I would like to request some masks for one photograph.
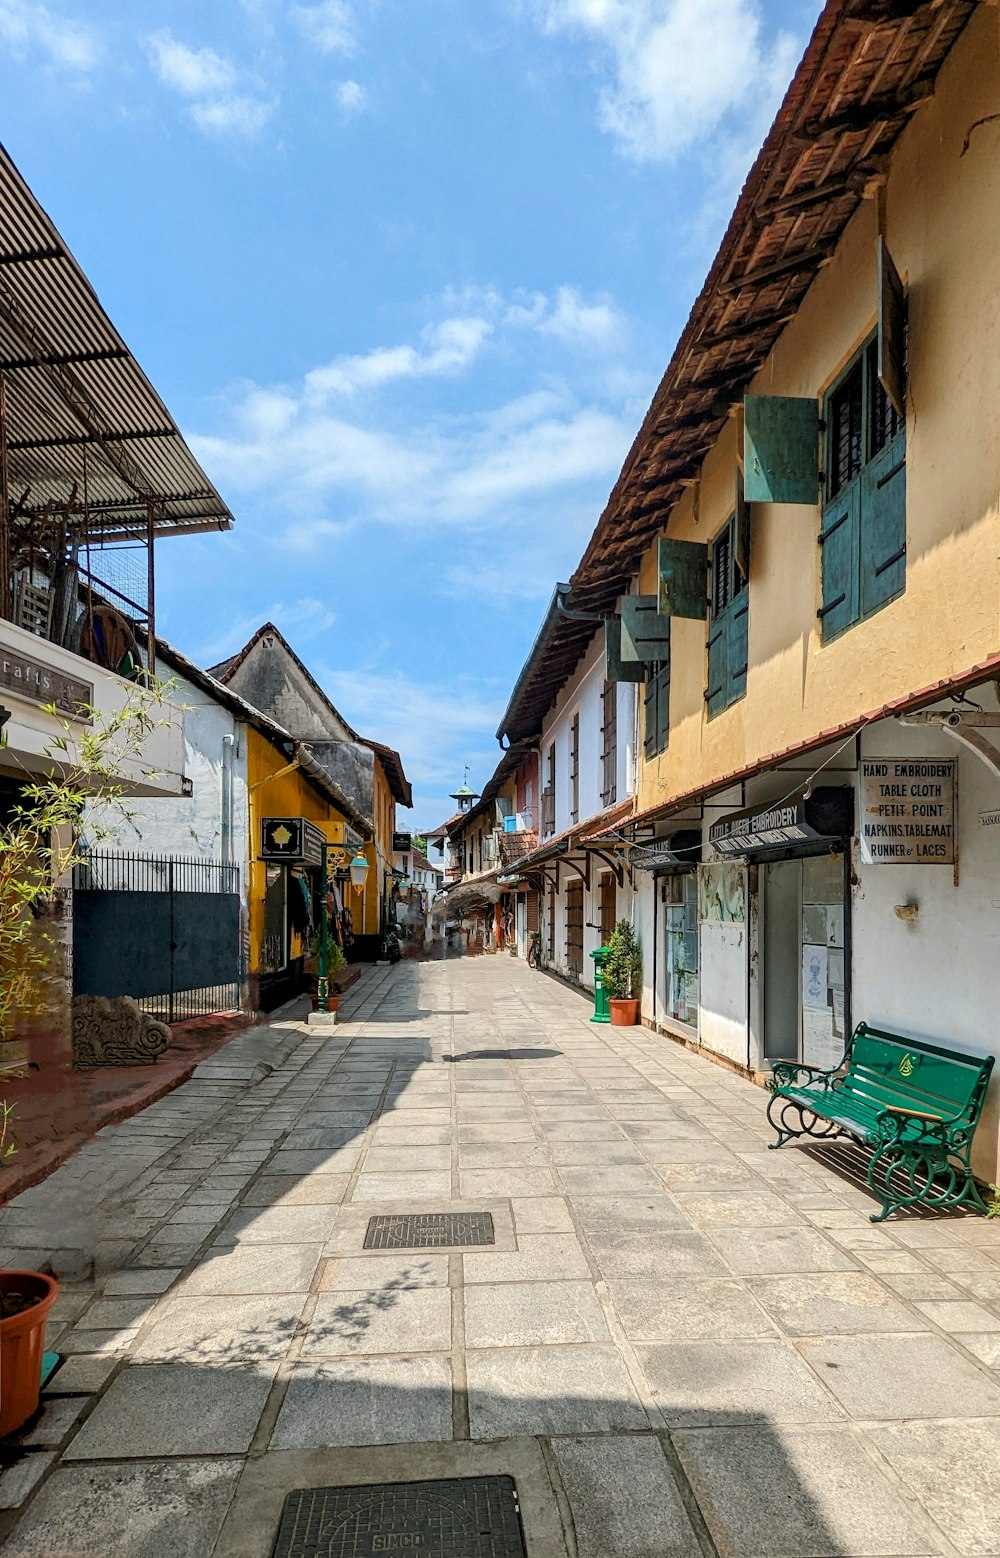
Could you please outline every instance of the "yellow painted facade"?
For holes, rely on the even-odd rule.
[[[697,789],[929,685],[960,675],[1000,651],[1000,313],[1000,125],[989,121],[1000,93],[997,11],[984,5],[973,18],[941,72],[933,96],[902,135],[889,169],[885,197],[885,240],[909,292],[909,366],[906,435],[906,585],[902,596],[824,645],[820,636],[821,573],[818,506],[753,505],[749,590],[749,652],[746,696],[710,720],[706,715],[706,623],[677,619],[672,624],[669,745],[664,754],[640,766],[639,811]],[[876,204],[866,200],[749,389],[754,394],[820,397],[871,332],[876,322]],[[670,536],[709,543],[732,512],[738,424],[733,416],[703,466],[701,482],[668,514]],[[657,593],[656,544],[644,556],[639,576],[640,593]]]
[[[262,818],[278,816],[303,817],[316,824],[330,843],[342,843],[344,836],[344,819],[334,806],[319,793],[300,769],[290,766],[290,760],[282,750],[252,728],[247,727],[247,760],[250,797],[249,965],[252,976],[261,972],[264,931],[264,906],[267,883],[267,863],[259,859]],[[290,933],[290,959],[306,956],[302,939],[293,929]],[[345,902],[353,909],[351,888],[345,889]]]
[[[392,836],[396,826],[396,804],[384,772],[380,758],[376,754],[374,764],[374,837],[366,844],[365,853],[369,863],[369,870],[363,894],[355,892],[350,905],[356,928],[369,935],[378,934],[382,928],[380,921],[380,906],[387,887],[391,886],[390,874],[393,866]],[[362,910],[363,926],[357,915]]]

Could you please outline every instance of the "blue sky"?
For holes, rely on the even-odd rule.
[[[604,504],[713,254],[743,179],[819,13],[818,0],[220,0],[52,0],[0,0],[1,136],[238,519],[232,534],[165,543],[158,550],[158,627],[205,665],[238,648],[264,618],[275,620],[354,726],[399,748],[415,788],[414,826],[439,822],[467,761],[479,783],[499,757],[493,734],[556,578],[571,572]]]

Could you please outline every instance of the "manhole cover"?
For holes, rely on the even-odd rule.
[[[298,1490],[287,1495],[271,1558],[369,1558],[389,1554],[418,1554],[422,1558],[526,1558],[515,1484],[510,1477],[480,1477],[451,1480]]]
[[[364,1243],[365,1249],[402,1248],[432,1248],[439,1247],[492,1245],[495,1241],[492,1215],[488,1212],[460,1212],[399,1215],[377,1215],[370,1219]]]

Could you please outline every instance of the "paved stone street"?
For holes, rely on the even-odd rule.
[[[328,1034],[288,1020],[235,1039],[174,1094],[115,1128],[5,1212],[4,1264],[53,1260],[65,1282],[47,1342],[66,1358],[0,1481],[9,1558],[268,1558],[286,1493],[301,1488],[498,1474],[515,1478],[530,1558],[759,1558],[1000,1553],[1000,1223],[970,1217],[868,1223],[871,1202],[829,1161],[793,1148],[770,1154],[762,1091],[650,1031],[593,1026],[583,997],[505,957],[372,969],[345,1001],[340,1025]],[[467,1252],[364,1250],[368,1219],[379,1212],[490,1210],[496,1244]]]

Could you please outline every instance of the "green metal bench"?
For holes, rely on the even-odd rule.
[[[861,1024],[856,1028],[839,1065],[830,1071],[781,1059],[773,1063],[767,1117],[778,1133],[772,1150],[801,1135],[823,1140],[847,1134],[874,1149],[867,1172],[868,1184],[883,1206],[870,1220],[879,1223],[899,1209],[919,1203],[936,1209],[971,1203],[984,1213],[988,1210],[971,1175],[970,1158],[973,1135],[981,1113],[994,1060],[952,1051]]]

